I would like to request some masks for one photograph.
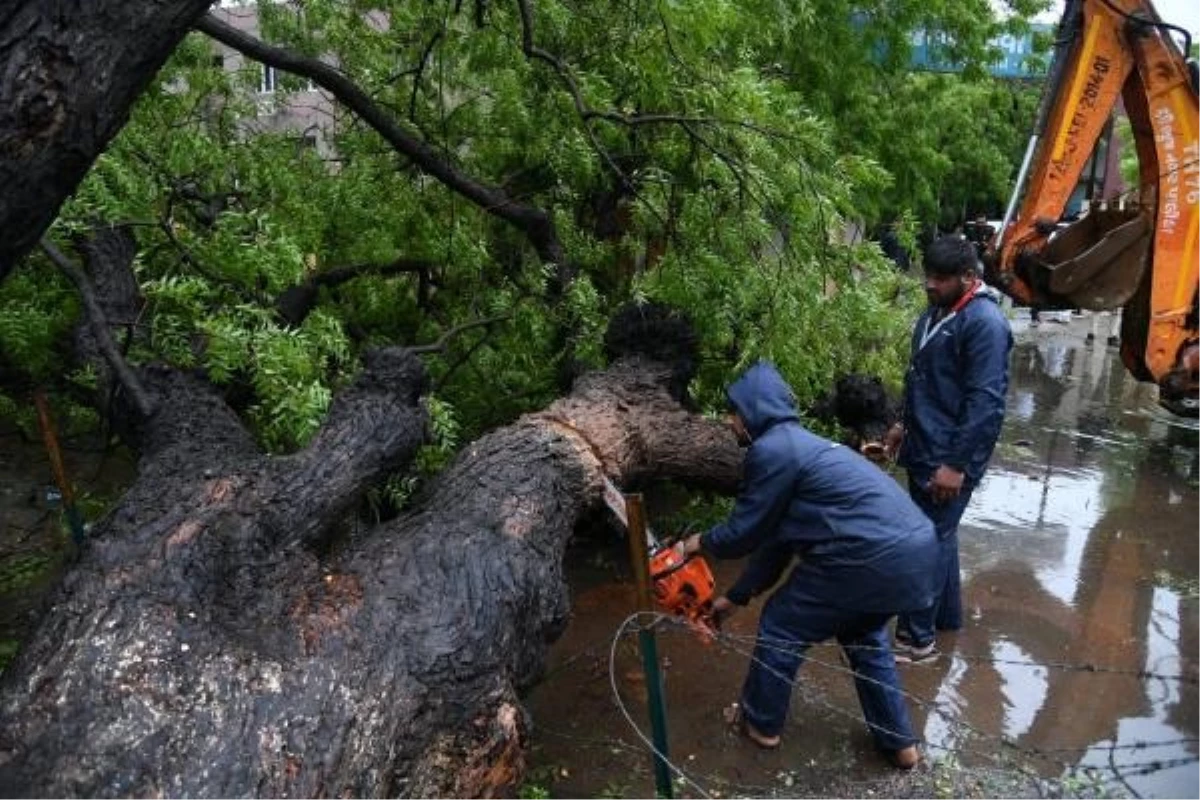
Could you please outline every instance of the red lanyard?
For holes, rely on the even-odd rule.
[[[982,281],[975,280],[972,285],[959,299],[952,307],[948,316],[955,314],[963,308],[974,296],[982,285]]]

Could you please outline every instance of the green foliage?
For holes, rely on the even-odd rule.
[[[418,476],[428,477],[436,474],[449,464],[460,446],[460,425],[450,404],[433,395],[425,397],[424,403],[429,419],[430,434],[431,442],[420,449],[415,462]]]
[[[559,395],[563,370],[599,366],[603,328],[614,309],[632,299],[658,299],[685,309],[699,330],[703,355],[693,392],[709,409],[719,407],[726,382],[756,358],[774,359],[806,403],[846,371],[875,372],[896,385],[921,292],[871,245],[846,233],[898,218],[902,242],[915,250],[917,231],[941,219],[1002,202],[1036,96],[983,77],[989,38],[1037,10],[1038,2],[1012,3],[1019,16],[1001,23],[986,0],[646,2],[531,2],[535,59],[521,52],[522,22],[517,4],[434,4],[400,0],[308,0],[303,5],[263,3],[258,8],[264,37],[335,64],[405,131],[467,178],[549,213],[569,263],[544,264],[524,234],[417,168],[369,127],[338,107],[316,150],[287,125],[288,103],[315,103],[303,80],[283,80],[274,95],[258,94],[259,67],[214,68],[209,41],[194,34],[180,47],[61,215],[54,232],[60,240],[86,233],[95,220],[137,222],[137,275],[148,306],[131,359],[196,368],[248,400],[241,408],[267,449],[284,452],[307,442],[369,345],[432,343],[453,327],[484,318],[503,318],[462,333],[426,361],[438,390],[429,405],[438,440],[418,458],[416,477],[393,480],[381,499],[401,504],[467,440]],[[52,374],[62,359],[54,355],[78,310],[66,283],[34,259],[0,295],[0,348],[34,375]],[[906,68],[912,32],[917,29],[947,32],[964,75],[911,74]],[[314,276],[365,265],[357,278],[322,289],[302,325],[289,327],[274,310],[280,294]],[[424,265],[413,272],[383,269],[399,259]],[[574,277],[564,288],[557,283],[563,267]]]
[[[423,401],[429,418],[430,442],[419,449],[414,462],[414,466],[409,473],[392,475],[381,487],[370,492],[367,503],[374,508],[378,516],[384,508],[399,509],[406,507],[429,479],[437,475],[450,463],[461,445],[460,424],[451,405],[434,395],[428,395]]]
[[[597,796],[601,798],[623,798],[631,796],[631,788],[626,784],[615,780],[611,780],[606,783]],[[681,796],[687,787],[685,782],[680,778],[676,778],[673,783],[675,792]]]
[[[1132,127],[1128,117],[1122,115],[1116,118],[1113,135],[1120,149],[1119,171],[1121,179],[1127,186],[1134,187],[1140,184],[1140,169]]]
[[[45,381],[57,374],[61,367],[59,343],[70,329],[78,310],[78,301],[69,283],[38,259],[32,259],[26,268],[15,272],[5,281],[4,291],[0,293],[0,351],[8,361],[16,365],[33,381]]]

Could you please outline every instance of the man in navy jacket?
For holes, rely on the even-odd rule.
[[[924,256],[925,286],[930,306],[915,324],[905,385],[903,421],[889,431],[887,445],[907,471],[910,496],[934,523],[939,543],[935,602],[927,609],[900,616],[897,627],[897,660],[915,662],[936,660],[935,630],[958,630],[962,624],[961,584],[957,530],[973,489],[979,483],[998,438],[1003,421],[1008,380],[1008,361],[1013,342],[1010,327],[999,305],[999,296],[978,279],[976,250],[969,240],[947,235],[932,242]]]
[[[741,577],[714,605],[719,618],[773,586],[797,555],[801,559],[762,610],[754,656],[744,685],[739,709],[744,732],[762,747],[776,747],[787,715],[793,683],[808,645],[836,636],[851,663],[864,716],[877,744],[897,767],[908,769],[918,763],[916,740],[898,682],[886,624],[899,612],[926,608],[932,600],[937,547],[932,525],[893,479],[855,452],[809,432],[799,422],[791,390],[773,366],[759,362],[728,388],[732,427],[747,450],[741,484],[733,512],[727,521],[680,544],[686,555],[701,550],[718,558],[751,557]]]

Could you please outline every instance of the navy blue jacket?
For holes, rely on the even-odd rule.
[[[1009,356],[1013,342],[1011,331],[993,290],[984,287],[963,308],[936,328],[935,308],[930,308],[919,318],[913,332],[910,362],[905,381],[904,414],[905,435],[897,459],[917,485],[924,486],[938,467],[945,464],[964,472],[964,488],[973,488],[981,478],[999,436],[1005,412]],[[932,332],[924,346],[920,344],[928,329]]]
[[[730,518],[701,536],[702,549],[719,558],[736,558],[753,553],[743,575],[725,595],[738,604],[771,587],[797,554],[801,557],[797,578],[788,585],[820,602],[853,611],[891,613],[927,608],[934,600],[936,540],[932,524],[892,478],[854,451],[813,434],[800,426],[791,390],[774,367],[762,362],[752,367],[728,389],[728,398],[747,426],[752,442],[745,456],[741,486]]]

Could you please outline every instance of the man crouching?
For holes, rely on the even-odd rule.
[[[800,425],[791,389],[773,366],[759,362],[727,389],[733,430],[747,450],[737,500],[729,520],[678,544],[686,556],[700,550],[719,559],[751,557],[739,581],[713,603],[717,621],[773,585],[798,555],[801,559],[763,608],[752,662],[743,687],[739,709],[741,730],[761,747],[777,748],[788,710],[793,683],[808,646],[836,636],[851,664],[865,720],[876,743],[896,768],[911,769],[918,761],[917,741],[898,682],[887,624],[898,613],[927,607],[933,596],[932,579],[937,553],[933,525],[892,478],[850,449],[813,434]]]

